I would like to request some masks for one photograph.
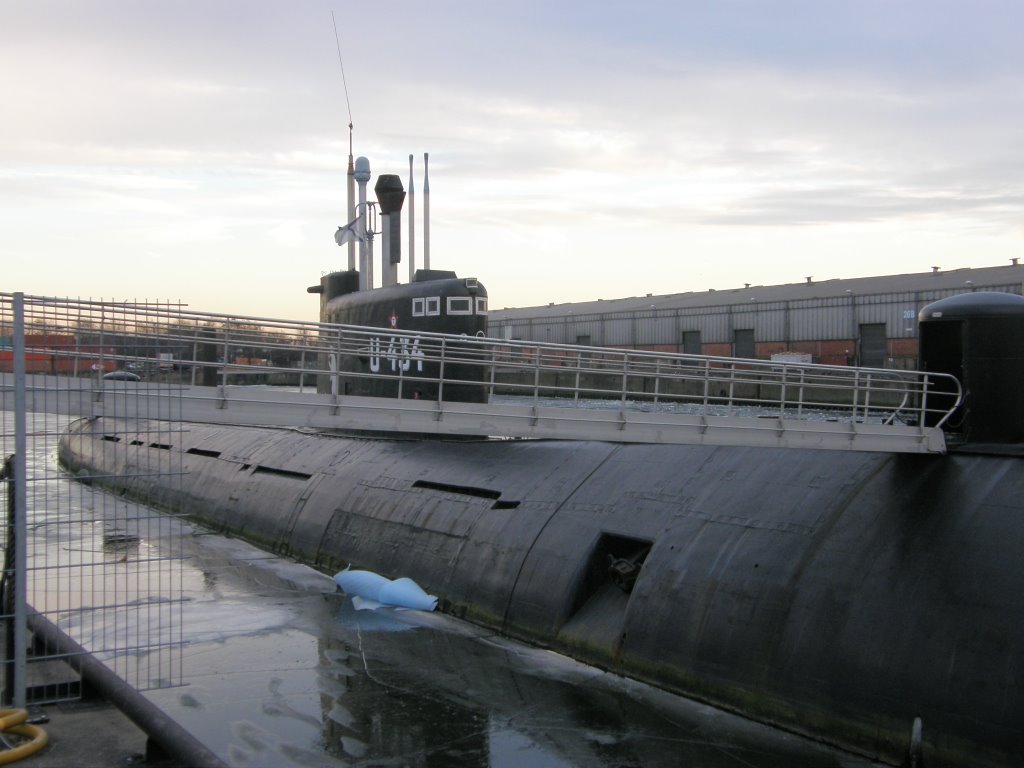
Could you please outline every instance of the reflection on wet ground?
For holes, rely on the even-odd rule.
[[[859,766],[867,762],[575,662],[554,653],[518,644],[442,615],[391,609],[358,612],[328,577],[233,541],[210,535],[192,537],[193,558],[186,579],[185,635],[188,641],[184,662],[187,685],[145,694],[231,764],[243,766],[371,765],[376,766],[631,766],[686,765],[708,768],[723,766]]]

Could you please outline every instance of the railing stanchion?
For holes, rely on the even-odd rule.
[[[704,361],[703,370],[703,392],[702,409],[705,415],[707,413],[709,402],[709,393],[711,373],[710,361],[709,359]]]
[[[805,378],[805,369],[801,367],[800,369],[798,390],[797,419],[802,418],[803,414],[804,396],[804,391],[806,379]]]
[[[441,339],[440,352],[440,358],[438,379],[437,402],[440,403],[443,401],[443,391],[445,376],[445,366],[447,350],[446,341],[445,339]]]
[[[629,368],[630,359],[628,353],[624,354],[622,359],[623,365],[623,369],[621,391],[620,401],[624,407],[627,399]]]
[[[919,426],[922,428],[926,426],[927,402],[929,389],[930,377],[929,375],[925,374],[923,378],[920,404],[918,418]]]
[[[494,395],[496,370],[497,366],[497,347],[494,343],[489,345],[491,354],[490,361],[489,383],[488,396],[488,402]]]
[[[230,330],[230,319],[225,319],[223,327],[223,340],[221,370],[221,381],[218,393],[220,397],[218,407],[222,409],[226,407],[227,395],[227,382],[229,358]]]
[[[866,376],[865,393],[862,419],[866,422],[868,418],[870,408],[871,394],[872,377],[869,371]]]
[[[654,399],[654,410],[658,410],[660,389],[661,371],[660,367],[661,365],[661,358],[657,358],[655,366],[655,376]]]
[[[781,378],[779,403],[780,407],[780,418],[784,418],[787,393],[787,384],[788,366],[783,363]]]
[[[574,405],[578,405],[579,401],[580,383],[581,374],[582,352],[576,350],[576,362],[575,381],[573,397],[574,401]]]
[[[198,336],[199,332],[199,328],[198,324],[194,326],[194,330],[192,350],[192,365],[190,365],[190,384],[193,388],[196,384],[196,380],[197,366],[194,362],[198,359],[199,353],[199,340]]]
[[[534,389],[533,394],[535,405],[539,398],[540,369],[541,365],[540,363],[541,355],[540,348],[539,345],[534,348]]]
[[[731,362],[730,367],[729,384],[727,405],[730,415],[733,413],[734,405],[735,383],[736,367],[736,362]]]
[[[856,368],[854,370],[854,375],[852,397],[852,406],[850,419],[852,424],[856,422],[860,396],[860,370]]]

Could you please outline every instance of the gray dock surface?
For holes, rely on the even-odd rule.
[[[873,765],[867,761],[567,659],[557,654],[512,642],[440,614],[398,610],[358,611],[328,576],[236,541],[211,534],[189,527],[190,572],[186,579],[184,685],[146,691],[141,694],[185,728],[226,764],[240,766],[446,765],[457,766],[648,766],[684,764],[707,768],[744,765],[783,768]],[[153,749],[148,760],[146,733],[106,701],[48,705],[50,745],[24,764],[57,768],[76,766],[149,766],[171,768],[182,764]]]

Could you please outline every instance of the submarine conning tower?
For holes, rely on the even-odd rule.
[[[1024,297],[1008,293],[979,291],[952,296],[926,305],[919,313],[920,365],[923,371],[952,374],[961,382],[963,395],[961,404],[943,427],[956,444],[969,448],[989,447],[1004,453],[1024,451],[1024,307]],[[950,398],[953,394],[939,390],[934,396]]]

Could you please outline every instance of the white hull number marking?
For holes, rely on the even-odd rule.
[[[387,346],[383,353],[383,358],[390,363],[390,370],[396,373],[399,369],[403,372],[410,372],[414,360],[417,372],[423,372],[424,353],[420,348],[420,337],[385,337]],[[369,365],[371,373],[379,373],[381,369],[382,347],[382,341],[380,337],[371,337],[369,344]]]

